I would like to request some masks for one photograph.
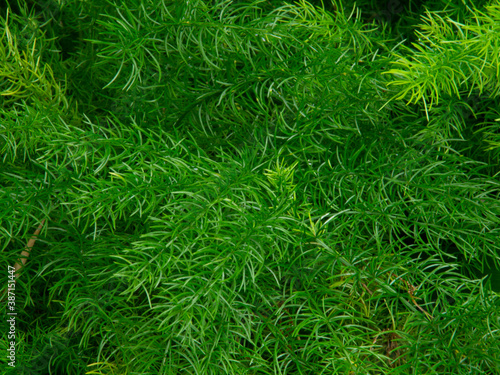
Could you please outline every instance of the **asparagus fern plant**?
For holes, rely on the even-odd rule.
[[[1,356],[5,372],[33,374],[489,374],[499,373],[500,210],[498,168],[500,144],[498,29],[500,6],[496,0],[477,8],[465,2],[439,11],[440,2],[428,2],[425,13],[402,4],[391,8],[398,17],[378,17],[374,2],[318,4],[261,0],[252,1],[80,0],[35,2],[18,0],[1,17],[0,63],[0,258],[4,268],[0,280],[7,286],[7,267],[14,264],[42,219],[46,223],[19,275],[15,289],[15,363]],[[11,344],[5,327],[1,343],[5,353]]]

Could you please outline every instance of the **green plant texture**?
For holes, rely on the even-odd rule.
[[[0,251],[2,296],[16,312],[15,364],[4,355],[12,341],[2,329],[0,367],[7,374],[253,375],[408,374],[500,374],[500,85],[499,43],[500,1],[436,1],[420,2],[376,1],[180,0],[17,0],[0,11]],[[7,295],[8,266],[13,266],[41,221],[46,221],[17,279],[14,295]]]

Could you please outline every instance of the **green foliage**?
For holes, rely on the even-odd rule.
[[[418,34],[421,38],[420,43],[412,45],[419,51],[409,57],[398,55],[398,60],[393,64],[404,69],[392,69],[386,74],[393,74],[398,78],[392,84],[405,86],[398,98],[401,99],[410,94],[409,103],[422,100],[426,103],[426,95],[429,99],[429,108],[438,103],[441,95],[447,95],[460,97],[461,93],[476,91],[481,95],[483,91],[492,97],[498,96],[499,90],[498,80],[500,69],[498,57],[498,35],[496,28],[500,14],[498,6],[489,6],[486,13],[477,13],[471,23],[464,25],[454,21],[448,17],[444,18],[437,13],[428,13],[424,19],[425,23]],[[407,56],[410,49],[406,48]]]
[[[41,105],[56,107],[61,105],[63,110],[68,110],[68,104],[64,94],[63,84],[55,79],[51,65],[41,62],[44,48],[51,47],[48,40],[44,46],[40,39],[44,37],[37,20],[30,17],[23,18],[15,17],[16,21],[9,25],[7,14],[6,24],[2,31],[2,42],[0,46],[0,56],[2,68],[0,75],[2,79],[1,96],[1,103],[4,108],[14,103],[25,99],[37,101]],[[26,24],[22,25],[23,20]]]
[[[42,218],[47,221],[16,284],[16,369],[9,368],[4,355],[1,365],[13,373],[116,374],[486,374],[499,373],[499,241],[500,229],[498,61],[496,29],[500,5],[494,2],[481,10],[459,2],[438,12],[444,1],[426,2],[427,12],[398,4],[391,5],[397,17],[373,16],[378,2],[313,4],[302,1],[121,1],[48,1],[35,4],[20,1],[1,17],[0,66],[0,262],[12,266]]]

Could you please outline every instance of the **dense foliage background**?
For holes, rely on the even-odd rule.
[[[496,1],[403,1],[285,2],[273,0],[242,1],[92,0],[19,1],[2,7],[0,50],[0,260],[5,270],[14,263],[42,218],[47,221],[17,282],[17,362],[14,370],[1,355],[2,366],[15,374],[500,374],[499,267],[500,202],[499,198],[500,110],[500,3]],[[9,341],[2,335],[2,347],[5,352]],[[7,271],[0,278],[6,286]]]

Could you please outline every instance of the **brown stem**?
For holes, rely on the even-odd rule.
[[[45,222],[44,218],[41,223],[36,230],[31,238],[28,242],[26,248],[22,252],[20,258],[20,262],[22,263],[16,262],[14,266],[16,274],[15,273],[16,278],[16,280],[19,275],[18,271],[26,264],[27,259],[29,256],[30,252],[34,245],[41,230],[42,229]]]
[[[15,276],[14,283],[19,275],[19,270],[25,265],[30,252],[33,247],[42,228],[45,222],[44,218],[28,242],[26,248],[22,252],[19,260],[15,263],[14,268],[15,272]],[[1,301],[3,302],[7,296],[7,287],[1,293],[2,297]]]

